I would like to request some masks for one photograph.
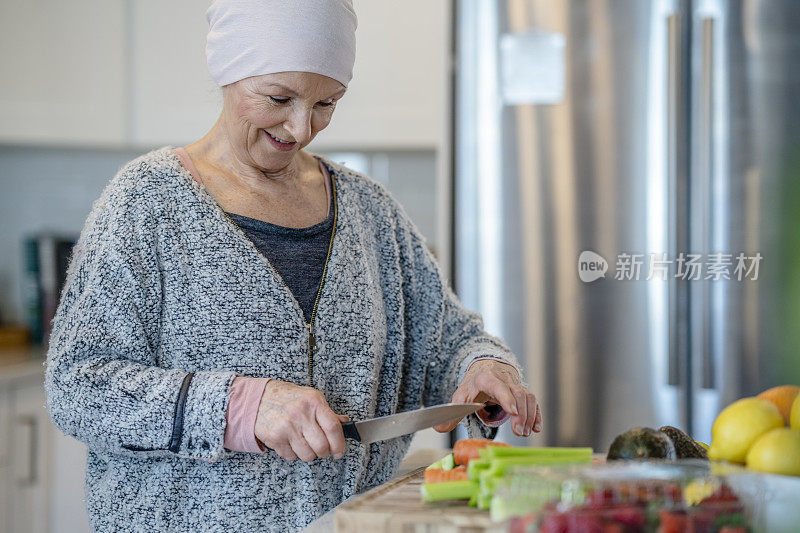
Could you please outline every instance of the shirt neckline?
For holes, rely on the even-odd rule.
[[[230,212],[226,212],[237,224],[248,229],[261,233],[266,233],[282,235],[303,237],[312,236],[325,232],[331,228],[333,219],[333,209],[329,205],[329,214],[326,219],[311,226],[299,228],[288,227],[274,224],[261,220]]]

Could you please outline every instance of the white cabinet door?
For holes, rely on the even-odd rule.
[[[448,95],[450,1],[441,0],[405,0],[401,2],[388,0],[362,0],[354,3],[359,22],[356,34],[356,59],[353,78],[344,97],[339,101],[331,123],[312,144],[312,150],[412,148],[417,149],[438,149],[445,141],[444,125],[449,112],[447,107]]]
[[[40,144],[103,144],[124,142],[125,134],[126,70],[124,4],[123,0],[82,0],[67,2],[56,0],[3,0],[0,4],[0,67],[3,79],[0,89],[0,142]]]
[[[132,59],[132,97],[129,103],[133,110],[132,140],[137,145],[158,146],[169,144],[184,146],[202,137],[214,124],[220,112],[222,100],[220,91],[208,72],[205,53],[207,26],[204,13],[210,4],[209,0],[139,0],[131,3]]]
[[[10,419],[10,456],[12,460],[8,468],[10,475],[10,512],[10,531],[17,533],[47,533],[49,511],[47,495],[50,444],[49,417],[44,406],[45,400],[41,377],[14,384],[10,391],[11,408]]]
[[[221,108],[221,92],[208,74],[205,57],[206,11],[210,0],[135,0],[80,0],[71,3],[52,0],[4,0],[0,5],[0,65],[5,81],[0,87],[0,142],[69,145],[75,144],[157,146],[165,144],[184,145],[198,140],[214,125]],[[449,2],[422,0],[369,0],[355,3],[359,21],[354,78],[330,125],[311,146],[311,150],[419,148],[441,148],[447,114],[449,55]]]
[[[407,0],[400,2],[385,0],[356,1],[355,8],[359,19],[354,77],[345,96],[338,104],[332,123],[310,146],[309,150],[355,150],[407,148],[436,149],[444,142],[444,124],[449,112],[446,105],[449,38],[449,1]],[[205,55],[206,19],[207,0],[173,0],[167,3],[155,0],[139,0],[131,4],[132,30],[132,98],[133,141],[138,145],[157,146],[167,144],[186,145],[202,137],[215,124],[222,106],[222,94],[208,72]]]
[[[9,465],[10,461],[8,445],[9,441],[9,420],[10,404],[8,392],[0,384],[0,533],[8,533],[11,531],[10,526],[9,514],[10,508],[9,502],[10,494],[9,486],[10,482]]]
[[[90,531],[85,497],[86,445],[71,437],[65,435],[50,423],[51,445],[50,460],[51,464],[48,487],[49,494],[50,526],[50,533],[81,533]]]

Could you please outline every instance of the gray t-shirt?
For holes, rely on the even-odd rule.
[[[237,214],[227,213],[231,218],[244,232],[257,248],[270,262],[291,291],[303,311],[306,320],[309,324],[327,257],[333,227],[334,211],[334,195],[331,194],[328,217],[323,221],[307,228],[288,228]]]

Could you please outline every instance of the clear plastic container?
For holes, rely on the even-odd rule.
[[[750,485],[746,501],[738,496],[736,488],[726,481],[729,474],[740,472],[736,467],[720,467],[701,460],[641,461],[617,462],[595,465],[516,468],[497,486],[490,506],[494,520],[509,520],[509,531],[514,533],[529,532],[556,533],[623,533],[638,532],[671,533],[737,533],[762,531],[762,524],[756,523],[757,509],[761,502],[752,497],[764,492]]]

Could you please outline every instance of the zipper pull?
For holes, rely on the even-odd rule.
[[[313,330],[310,324],[307,325],[309,332],[308,340],[309,344],[309,349],[312,354],[316,351],[317,348],[316,341],[313,331]]]

